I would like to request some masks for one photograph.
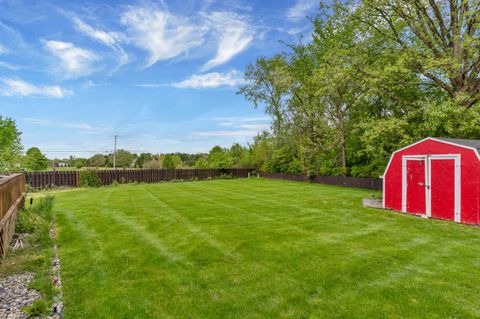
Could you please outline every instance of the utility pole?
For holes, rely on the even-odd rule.
[[[117,140],[118,136],[116,134],[114,137],[114,146],[113,161],[113,167],[115,170],[116,166],[116,154],[117,144]]]

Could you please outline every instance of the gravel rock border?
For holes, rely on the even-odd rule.
[[[40,293],[32,289],[28,289],[28,284],[35,278],[35,274],[31,273],[23,273],[21,274],[14,274],[4,278],[0,278],[0,318],[5,319],[20,319],[29,318],[28,314],[22,311],[22,309],[33,304],[33,302],[41,297]],[[62,283],[60,273],[60,262],[56,240],[56,230],[53,225],[49,233],[54,242],[54,259],[51,272],[53,285],[58,289],[58,293],[54,296],[52,314],[46,318],[51,319],[59,319],[63,317],[63,294]],[[22,249],[23,245],[20,246],[15,249]],[[16,238],[23,238],[21,234]]]
[[[22,311],[23,308],[32,304],[36,299],[40,298],[40,293],[34,290],[28,289],[28,283],[33,280],[35,274],[29,273],[24,273],[22,274],[14,274],[0,280],[0,318],[11,319],[27,318],[29,316]]]

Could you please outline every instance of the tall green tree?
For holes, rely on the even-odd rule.
[[[180,156],[176,154],[166,154],[163,160],[163,167],[166,168],[170,169],[179,168],[182,166],[182,162]]]
[[[214,146],[210,151],[208,155],[208,162],[210,167],[220,169],[228,169],[233,167],[233,162],[232,158],[229,153],[228,149],[223,148],[219,146]]]
[[[204,169],[209,168],[209,164],[207,158],[205,157],[199,157],[195,163],[194,167],[198,169]]]
[[[41,171],[46,170],[49,166],[49,162],[45,155],[36,147],[31,147],[33,148],[28,149],[26,153],[24,165],[28,170],[35,171]]]
[[[16,123],[11,119],[0,115],[0,170],[6,170],[15,169],[19,164],[22,151],[21,136],[21,132],[17,128]]]
[[[480,100],[480,57],[479,53],[480,41],[480,3],[476,0],[453,0],[449,1],[429,0],[363,0],[357,15],[364,23],[380,34],[387,40],[393,40],[397,43],[397,47],[408,55],[411,68],[419,73],[428,85],[434,85],[444,90],[459,105],[469,109]]]
[[[150,153],[140,153],[135,162],[135,167],[141,168],[144,167],[145,163],[146,163],[152,160],[153,159],[153,155]]]
[[[107,156],[106,156],[102,154],[95,154],[90,158],[88,159],[87,164],[90,167],[105,167],[107,163]]]
[[[288,94],[288,74],[286,69],[287,63],[284,55],[278,54],[271,58],[259,57],[254,64],[249,64],[246,69],[245,74],[246,84],[239,89],[238,94],[241,94],[257,108],[264,107],[266,112],[272,116],[273,122],[273,128],[275,132],[279,132],[286,116],[286,107],[285,100]]]
[[[88,160],[85,158],[76,158],[76,159],[74,164],[77,169],[80,169],[86,167],[88,164]]]
[[[121,149],[116,151],[116,159],[115,164],[117,168],[129,168],[133,166],[137,155],[125,150]],[[113,166],[113,154],[109,154],[108,159],[108,161],[109,165]]]

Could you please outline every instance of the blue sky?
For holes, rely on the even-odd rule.
[[[286,48],[280,41],[293,42],[301,35],[311,33],[311,26],[305,16],[313,16],[318,6],[318,0],[236,1],[232,0],[124,1],[16,1],[0,0],[0,114],[15,119],[20,130],[25,149],[36,145],[50,157],[91,156],[93,152],[106,152],[112,150],[114,134],[119,136],[119,147],[136,152],[203,152],[215,145],[228,146],[235,142],[247,144],[258,131],[269,128],[269,120],[261,110],[257,110],[235,92],[242,83],[245,66],[260,56],[269,56]]]

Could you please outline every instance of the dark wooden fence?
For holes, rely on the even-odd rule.
[[[210,169],[122,169],[96,170],[97,173],[103,185],[109,185],[114,182],[123,183],[135,182],[150,183],[177,180],[201,180],[211,178],[216,178],[223,174],[229,174],[237,178],[245,178],[254,170],[242,168],[243,169],[230,169],[226,170]],[[260,176],[266,178],[316,183],[349,187],[354,187],[377,190],[382,190],[382,179],[378,178],[360,178],[340,176],[317,176],[312,178],[302,175],[259,172]],[[66,187],[78,187],[79,183],[80,171],[48,171],[46,172],[30,172],[26,173],[26,182],[33,188]]]
[[[18,211],[24,204],[25,178],[25,174],[15,174],[8,176],[0,177],[0,259],[2,259],[8,250],[9,244],[15,232],[15,227]]]
[[[252,169],[229,169],[225,170],[211,169],[124,169],[119,170],[98,170],[97,173],[103,184],[108,185],[116,181],[120,183],[136,182],[153,183],[165,181],[180,180],[188,180],[216,178],[224,174],[228,174],[238,178],[244,178],[248,177],[248,173],[252,171]]]
[[[177,180],[188,180],[216,178],[224,174],[229,174],[237,178],[246,178],[252,169],[241,168],[243,169],[229,169],[225,170],[211,169],[124,169],[96,170],[97,174],[104,185],[109,185],[115,181],[121,183],[137,182],[150,183]],[[46,172],[28,172],[26,175],[26,182],[33,188],[66,187],[78,187],[81,171],[48,171]]]
[[[44,188],[56,186],[63,187],[78,187],[79,176],[78,171],[46,171],[44,172],[30,172],[26,173],[26,183],[30,185],[30,187],[35,188]]]
[[[289,180],[291,181],[308,182],[331,185],[348,187],[352,187],[368,189],[377,190],[382,190],[383,182],[381,178],[361,178],[342,176],[317,176],[312,178],[304,175],[287,174],[275,173],[270,173],[260,172],[258,176],[272,179]]]

